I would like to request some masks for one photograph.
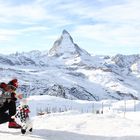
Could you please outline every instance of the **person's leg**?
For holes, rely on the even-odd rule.
[[[7,101],[3,104],[4,105],[0,107],[0,124],[4,123],[9,121],[11,117],[10,117],[8,113],[5,112],[9,109],[8,105],[9,106]]]
[[[15,121],[10,117],[13,116],[16,114],[16,105],[15,101],[10,101],[9,104],[9,108],[8,106],[10,119],[9,121],[11,122],[12,121]]]
[[[0,115],[0,124],[4,123],[9,121],[10,117],[7,113],[4,113]]]
[[[9,116],[10,116],[8,127],[11,128],[21,128],[21,126],[15,122],[15,120],[11,118],[13,116],[16,114],[16,102],[14,101],[10,101],[9,104],[9,109],[8,107],[9,111]]]

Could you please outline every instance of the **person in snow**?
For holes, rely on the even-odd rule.
[[[28,105],[27,104],[27,99],[23,98],[25,99],[23,99],[20,101],[20,105],[17,107],[17,111],[15,115],[11,117],[14,119],[16,118],[20,118],[19,119],[21,123],[21,133],[24,134],[25,134],[28,129],[31,133],[33,128],[32,127],[32,122],[29,117],[30,110]]]
[[[17,98],[21,99],[22,98],[21,94],[17,95],[19,94],[16,94],[16,90],[18,87],[18,80],[16,79],[14,79],[12,80],[7,84],[3,82],[0,85],[0,92],[1,90],[0,99],[0,124],[7,122],[9,122],[8,125],[9,128],[21,128],[21,126],[15,122],[16,121],[12,118],[10,117],[16,114],[16,102]]]

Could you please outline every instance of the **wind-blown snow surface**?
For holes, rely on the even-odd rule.
[[[140,102],[132,100],[118,101],[114,101],[112,100],[96,102],[76,100],[74,101],[48,96],[42,95],[44,96],[33,96],[29,97],[29,104],[31,112],[31,117],[33,121],[34,125],[34,129],[32,133],[28,133],[22,136],[19,129],[10,129],[7,127],[7,123],[0,125],[0,139],[13,140],[133,140],[139,140],[140,138]],[[39,108],[45,111],[46,106],[51,108],[57,107],[56,113],[47,114],[40,116],[35,116]],[[64,107],[64,104],[67,109],[71,106],[70,110],[61,113],[57,112],[59,109]],[[103,114],[99,114],[93,113],[93,111],[103,109]],[[127,112],[124,113],[124,105],[126,105]],[[91,107],[93,110],[86,111]],[[135,112],[133,111],[135,108]]]

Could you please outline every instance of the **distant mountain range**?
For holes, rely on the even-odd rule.
[[[123,55],[119,54],[115,56],[93,56],[85,50],[81,48],[76,44],[74,42],[72,38],[68,32],[64,30],[60,38],[54,42],[54,44],[51,49],[47,52],[43,52],[36,50],[29,52],[18,53],[7,55],[0,54],[0,81],[7,81],[14,77],[18,78],[20,85],[19,89],[25,96],[34,95],[41,95],[45,94],[55,96],[59,96],[64,98],[75,99],[90,100],[113,99],[121,100],[124,99],[140,99],[140,54],[130,55]]]

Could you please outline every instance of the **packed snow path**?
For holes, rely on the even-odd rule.
[[[140,122],[136,119],[131,119],[132,114],[130,113],[131,115],[127,114],[128,118],[125,118],[121,116],[119,116],[115,114],[101,114],[83,113],[83,114],[76,112],[68,111],[70,112],[59,113],[49,114],[41,116],[34,117],[33,119],[34,125],[34,129],[32,133],[29,133],[29,132],[24,135],[21,134],[19,129],[10,129],[7,127],[8,123],[2,124],[0,126],[0,140],[133,140],[140,140]],[[139,115],[138,111],[136,115]]]

